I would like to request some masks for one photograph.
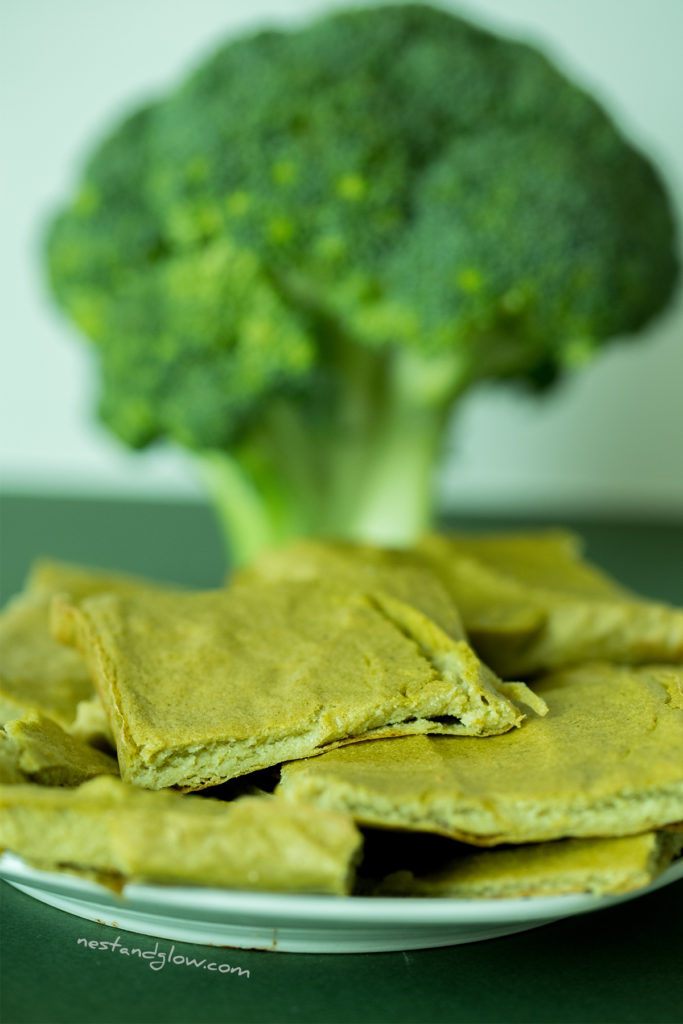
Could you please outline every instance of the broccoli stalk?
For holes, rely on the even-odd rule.
[[[446,424],[459,389],[456,361],[441,359],[434,366],[404,352],[376,354],[358,349],[349,342],[344,345],[345,373],[339,374],[339,361],[334,370],[343,389],[336,403],[324,409],[299,408],[293,403],[280,400],[267,410],[258,430],[245,447],[228,451],[208,451],[200,455],[203,473],[229,547],[237,561],[248,561],[264,548],[281,543],[294,536],[330,536],[403,546],[427,529],[433,518],[433,477]],[[350,367],[351,353],[357,365]]]
[[[541,389],[591,357],[610,338],[639,331],[667,302],[677,278],[674,223],[665,190],[650,161],[624,139],[603,109],[532,48],[488,33],[444,12],[415,3],[337,13],[292,32],[270,31],[230,42],[202,64],[177,90],[127,117],[93,152],[75,196],[52,222],[46,251],[55,299],[97,348],[101,370],[100,416],[125,443],[137,449],[167,437],[198,458],[235,561],[248,561],[263,548],[296,535],[321,535],[406,545],[433,520],[433,476],[447,424],[461,395],[482,380],[510,380]]]

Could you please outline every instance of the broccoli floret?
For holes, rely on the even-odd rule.
[[[237,562],[293,534],[322,534],[396,543],[408,543],[432,516],[432,477],[447,421],[458,396],[481,380],[511,378],[541,388],[589,357],[609,338],[638,331],[667,303],[677,276],[674,223],[665,190],[650,161],[625,140],[603,109],[531,47],[491,34],[445,12],[420,4],[341,12],[294,31],[268,31],[230,42],[203,63],[176,91],[134,113],[95,149],[74,200],[53,220],[48,241],[49,271],[55,298],[98,349],[102,380],[101,416],[124,443],[137,448],[168,437],[199,457]]]

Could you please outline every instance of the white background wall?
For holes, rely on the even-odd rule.
[[[129,454],[94,422],[96,374],[87,348],[52,308],[45,293],[40,264],[40,233],[48,212],[70,192],[82,157],[105,124],[140,98],[164,88],[224,36],[258,24],[292,21],[342,5],[325,0],[5,0],[0,8],[2,161],[0,192],[0,257],[2,356],[0,380],[0,473],[5,489],[189,497],[201,493],[185,455],[160,447],[141,455]],[[484,388],[467,398],[455,422],[442,477],[443,500],[460,509],[609,511],[683,516],[683,287],[672,309],[637,342],[613,345],[593,366],[541,401],[501,387]],[[592,88],[632,137],[656,159],[670,187],[683,224],[683,0],[469,0],[459,3],[442,3],[491,26],[536,41],[578,80]]]

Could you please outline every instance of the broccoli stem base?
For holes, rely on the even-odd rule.
[[[203,476],[232,564],[237,565],[248,563],[261,551],[277,543],[280,531],[274,511],[249,475],[235,458],[221,451],[210,451],[198,456]]]
[[[355,505],[346,530],[350,539],[397,547],[407,546],[432,525],[434,514],[434,472],[443,429],[442,417],[435,409],[407,410],[382,433],[374,450],[370,465],[360,486]]]
[[[200,455],[203,471],[233,565],[247,564],[263,550],[302,535],[406,547],[432,524],[434,513],[433,475],[448,414],[457,391],[452,373],[443,377],[443,386],[426,388],[417,367],[400,362],[382,375],[383,388],[370,388],[352,416],[342,401],[312,416],[310,408],[301,414],[293,406],[275,404],[244,447],[230,452],[212,451]],[[352,398],[358,406],[359,389],[355,387]]]

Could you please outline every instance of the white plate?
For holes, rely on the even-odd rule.
[[[618,896],[573,895],[519,899],[483,900],[312,896],[243,892],[145,884],[127,884],[120,896],[96,883],[67,874],[45,872],[34,869],[10,853],[0,856],[0,874],[12,885],[36,899],[66,912],[120,929],[178,941],[228,947],[321,953],[350,953],[407,950],[466,943],[523,931],[563,918],[613,906],[683,878],[683,859],[674,863],[649,887]]]

